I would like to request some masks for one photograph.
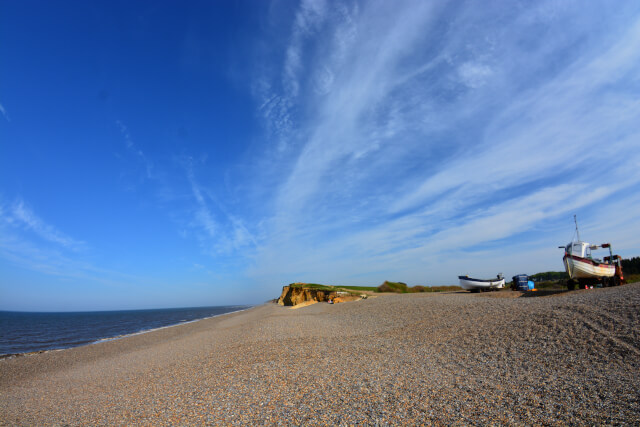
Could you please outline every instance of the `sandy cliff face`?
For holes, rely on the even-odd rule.
[[[309,286],[304,283],[294,283],[283,287],[282,293],[278,301],[278,305],[293,306],[308,302],[327,302],[330,300],[335,303],[354,301],[361,299],[364,296],[354,295],[343,290],[322,290]]]
[[[303,286],[284,286],[280,297],[278,300],[278,305],[293,306],[309,301],[315,301],[320,302],[327,301],[330,299],[334,299],[338,297],[338,292],[334,291],[327,291],[310,288],[306,288]]]

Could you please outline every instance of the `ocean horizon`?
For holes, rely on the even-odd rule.
[[[224,306],[130,310],[60,312],[34,312],[0,311],[0,357],[21,354],[72,348],[120,338],[230,313],[249,309],[252,305],[232,305]]]

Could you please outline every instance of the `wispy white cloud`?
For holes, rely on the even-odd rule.
[[[193,159],[187,157],[183,162],[190,188],[192,198],[194,202],[194,207],[189,213],[191,217],[191,227],[197,230],[197,237],[206,253],[214,256],[227,255],[240,250],[247,251],[256,244],[256,240],[241,218],[229,212],[227,208],[217,200],[212,190],[200,184],[196,177]]]
[[[90,250],[87,244],[66,234],[44,220],[37,214],[21,198],[10,204],[0,200],[0,257],[17,266],[43,274],[63,279],[80,279],[84,285],[96,284],[119,287],[125,283],[144,282],[140,277],[107,268],[97,266],[91,261]]]
[[[18,200],[11,205],[0,208],[0,217],[3,223],[12,227],[32,232],[40,238],[68,249],[78,250],[85,246],[84,242],[79,241],[66,235],[51,225],[47,224],[39,217],[21,200]]]
[[[508,247],[519,236],[546,228],[561,233],[556,224],[574,211],[593,212],[599,205],[627,195],[640,180],[640,151],[632,149],[640,136],[638,79],[640,68],[640,16],[635,8],[614,13],[597,3],[587,8],[544,2],[519,7],[460,5],[456,7],[426,2],[374,3],[315,13],[310,30],[297,34],[297,20],[286,50],[281,75],[295,91],[274,91],[274,99],[287,99],[287,125],[299,146],[293,161],[288,157],[273,171],[280,183],[268,204],[272,210],[264,239],[259,243],[254,274],[290,269],[333,278],[357,276],[357,271],[386,271],[409,272],[414,276],[441,253],[463,255],[469,251],[496,254],[496,241]],[[304,4],[296,16],[307,13]]]
[[[283,85],[286,94],[288,98],[297,98],[299,91],[299,73],[301,72],[304,52],[303,49],[304,40],[314,35],[318,30],[325,18],[327,6],[325,0],[303,0],[297,12],[293,23],[291,40],[286,51],[286,57],[284,65]]]
[[[196,183],[192,165],[187,165],[187,175],[191,188],[192,194],[196,203],[195,220],[208,237],[209,238],[217,238],[217,231],[219,227],[214,219],[212,214],[202,193],[201,187]]]
[[[351,35],[349,40],[341,40],[338,46],[342,51],[349,50],[349,55],[328,56],[324,61],[312,61],[324,64],[320,74],[325,74],[327,69],[336,76],[332,89],[325,96],[312,98],[318,102],[313,108],[315,113],[312,119],[299,124],[306,129],[303,133],[309,137],[285,184],[280,190],[279,203],[286,212],[306,203],[309,196],[317,192],[319,183],[326,183],[325,176],[331,165],[353,167],[349,164],[355,159],[363,159],[368,154],[378,151],[381,142],[388,142],[402,124],[395,121],[393,116],[378,108],[387,98],[393,88],[394,69],[406,54],[406,46],[412,44],[420,34],[420,29],[430,20],[426,5],[418,5],[414,11],[404,10],[393,17],[404,24],[383,29],[383,37],[375,37],[382,18],[378,15],[370,16],[371,11],[366,11],[357,20],[340,18],[336,25],[351,27],[336,32]],[[332,51],[333,45],[319,51]],[[317,69],[306,70],[315,76]],[[380,14],[390,12],[383,7]],[[374,138],[381,134],[388,138]]]
[[[10,119],[6,110],[2,104],[0,104],[0,112],[4,118],[8,122],[10,122]]]
[[[484,64],[480,63],[467,62],[458,67],[458,73],[460,78],[464,84],[473,89],[476,89],[484,85],[491,75],[492,73],[491,68]]]
[[[136,157],[139,161],[144,166],[145,170],[145,174],[148,179],[154,178],[154,165],[152,161],[147,157],[141,149],[139,149],[133,141],[127,126],[119,120],[117,120],[116,123],[124,139],[127,150]]]
[[[628,151],[630,139],[640,133],[636,122],[640,109],[640,102],[634,94],[625,90],[605,90],[604,85],[615,83],[611,78],[639,62],[640,34],[638,24],[623,36],[625,43],[618,43],[603,52],[599,52],[594,60],[586,59],[577,61],[549,82],[509,103],[494,119],[489,121],[482,139],[464,154],[401,198],[395,206],[395,210],[401,210],[420,202],[429,201],[454,188],[459,188],[455,196],[477,198],[478,194],[490,192],[535,180],[542,176],[550,176],[581,167],[585,168],[598,163],[611,167]],[[580,182],[585,176],[564,175],[571,181]],[[626,160],[632,162],[636,155],[632,151]],[[478,173],[459,173],[459,171],[478,171]],[[460,186],[467,186],[466,191],[460,190]],[[486,186],[478,188],[479,181]],[[483,169],[491,173],[482,173]]]
[[[264,74],[257,77],[254,86],[254,91],[259,100],[259,109],[268,134],[275,143],[276,149],[275,158],[281,158],[283,154],[297,145],[295,120],[299,112],[297,103],[301,85],[300,73],[306,73],[304,67],[309,57],[306,42],[319,34],[330,10],[325,0],[303,0],[300,5],[291,24],[289,41],[285,49],[284,56],[283,73],[273,80]],[[332,77],[331,70],[325,68],[323,78],[316,81],[317,90],[325,90]]]

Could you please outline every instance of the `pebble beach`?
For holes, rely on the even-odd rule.
[[[640,283],[617,287],[567,292],[550,295],[506,291],[476,294],[464,292],[387,295],[341,304],[316,303],[296,310],[269,303],[240,312],[88,346],[0,360],[0,425],[451,425],[640,425]]]

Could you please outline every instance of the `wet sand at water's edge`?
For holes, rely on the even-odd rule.
[[[320,302],[294,311],[271,303],[236,313],[84,347],[0,360],[0,424],[21,425],[64,424],[321,424],[601,424],[640,423],[640,283],[620,287],[578,291],[534,298],[502,298],[497,295],[463,293],[386,295],[356,302],[331,305]]]

